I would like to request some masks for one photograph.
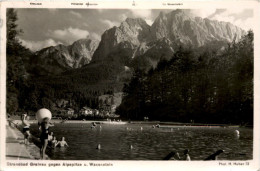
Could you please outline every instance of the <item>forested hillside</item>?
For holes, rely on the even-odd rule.
[[[121,105],[118,109],[118,113],[122,116],[129,119],[141,119],[146,116],[153,120],[157,120],[190,122],[192,119],[196,122],[211,123],[234,123],[241,124],[247,122],[253,124],[253,46],[253,32],[249,31],[247,35],[243,37],[239,42],[232,42],[224,49],[218,53],[214,51],[206,50],[202,53],[197,53],[197,50],[190,47],[186,48],[180,47],[170,60],[162,60],[155,69],[152,69],[147,73],[137,69],[130,83],[125,85],[124,90],[125,95]]]

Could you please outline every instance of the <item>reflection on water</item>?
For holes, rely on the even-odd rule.
[[[70,147],[58,147],[54,149],[49,149],[48,154],[52,159],[63,160],[162,160],[170,151],[177,151],[181,154],[186,149],[190,149],[190,156],[192,160],[201,160],[220,149],[226,150],[217,158],[220,160],[248,160],[253,158],[253,130],[245,128],[221,128],[199,127],[172,127],[154,128],[150,125],[126,124],[128,125],[102,125],[102,130],[98,125],[95,129],[91,129],[91,124],[68,123],[64,124],[56,124],[51,130],[59,141],[64,136]],[[35,124],[32,132],[37,136],[39,133]],[[98,144],[101,144],[101,150],[96,149]],[[239,135],[236,134],[236,129],[239,129]]]

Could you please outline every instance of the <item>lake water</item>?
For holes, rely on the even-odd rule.
[[[202,160],[219,149],[226,150],[217,158],[220,160],[249,160],[253,159],[253,129],[246,128],[227,128],[193,127],[184,127],[180,126],[157,128],[152,129],[152,125],[146,124],[136,124],[116,125],[102,124],[102,129],[100,129],[98,124],[95,129],[91,129],[91,124],[81,123],[66,123],[62,124],[56,124],[51,130],[59,141],[64,136],[70,147],[57,147],[53,149],[48,148],[47,153],[51,159],[58,160],[162,160],[166,155],[172,151],[176,151],[182,154],[183,150],[188,149],[190,150],[190,156],[192,160]],[[35,136],[39,136],[37,125],[32,125],[32,132]],[[236,129],[240,131],[240,136],[237,136],[235,132]],[[99,143],[102,149],[98,150],[96,148]],[[134,149],[129,149],[130,145],[132,145]]]

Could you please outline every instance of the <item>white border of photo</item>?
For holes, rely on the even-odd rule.
[[[110,1],[106,0],[100,1],[84,1],[80,0],[76,1],[71,1],[67,0],[61,1],[36,1],[10,1],[0,2],[1,12],[0,24],[1,28],[1,40],[0,45],[1,49],[0,72],[0,96],[1,94],[0,104],[1,124],[0,122],[1,129],[0,133],[1,139],[0,138],[1,144],[0,150],[1,154],[0,162],[1,160],[0,170],[6,171],[13,170],[25,171],[32,170],[69,170],[73,169],[86,170],[157,170],[201,170],[199,171],[208,170],[212,171],[217,170],[239,170],[243,171],[250,170],[255,171],[260,169],[259,160],[260,162],[260,139],[259,128],[260,121],[259,117],[260,111],[260,91],[259,87],[260,83],[260,66],[259,68],[260,60],[260,47],[259,36],[260,22],[260,1],[255,0],[239,1],[223,1],[197,1],[173,0],[151,1],[145,0],[123,1]],[[104,160],[98,161],[90,161],[74,160],[70,161],[50,160],[9,160],[7,161],[5,156],[6,152],[5,142],[6,132],[6,104],[5,106],[6,96],[6,36],[6,8],[64,8],[101,9],[128,9],[179,9],[207,9],[211,8],[238,9],[254,9],[254,20],[255,24],[253,29],[254,33],[254,91],[254,137],[253,160],[245,161],[211,161],[207,162],[201,161],[108,161]],[[7,162],[18,163],[28,163],[28,166],[7,166]],[[234,162],[243,163],[244,166],[228,165],[229,162],[234,163]],[[49,165],[58,163],[61,165],[65,164],[65,166],[58,166],[54,167]],[[94,163],[103,165],[105,166],[90,166],[90,163]],[[39,165],[44,163],[47,166],[30,166],[31,165]],[[83,3],[83,5],[72,5],[72,3]],[[226,163],[226,166],[221,165],[220,163]],[[244,163],[248,162],[248,166]],[[81,164],[83,166],[76,166]]]

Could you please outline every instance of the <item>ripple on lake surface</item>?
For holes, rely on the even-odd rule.
[[[253,158],[253,129],[242,128],[220,128],[198,127],[180,127],[152,128],[151,125],[130,124],[122,125],[109,125],[103,124],[101,130],[98,125],[95,129],[91,129],[91,124],[77,123],[67,123],[63,124],[56,124],[51,130],[59,141],[64,136],[69,145],[69,148],[57,148],[48,150],[48,154],[52,159],[59,160],[162,160],[170,151],[178,151],[182,155],[183,150],[190,149],[190,155],[192,160],[202,160],[219,149],[225,150],[225,153],[221,154],[218,159],[221,160],[249,160]],[[38,127],[34,125],[31,132],[35,135],[39,137]],[[234,133],[236,129],[240,131],[240,136]],[[102,149],[98,150],[96,148],[99,143]],[[131,144],[133,148],[130,148]]]

